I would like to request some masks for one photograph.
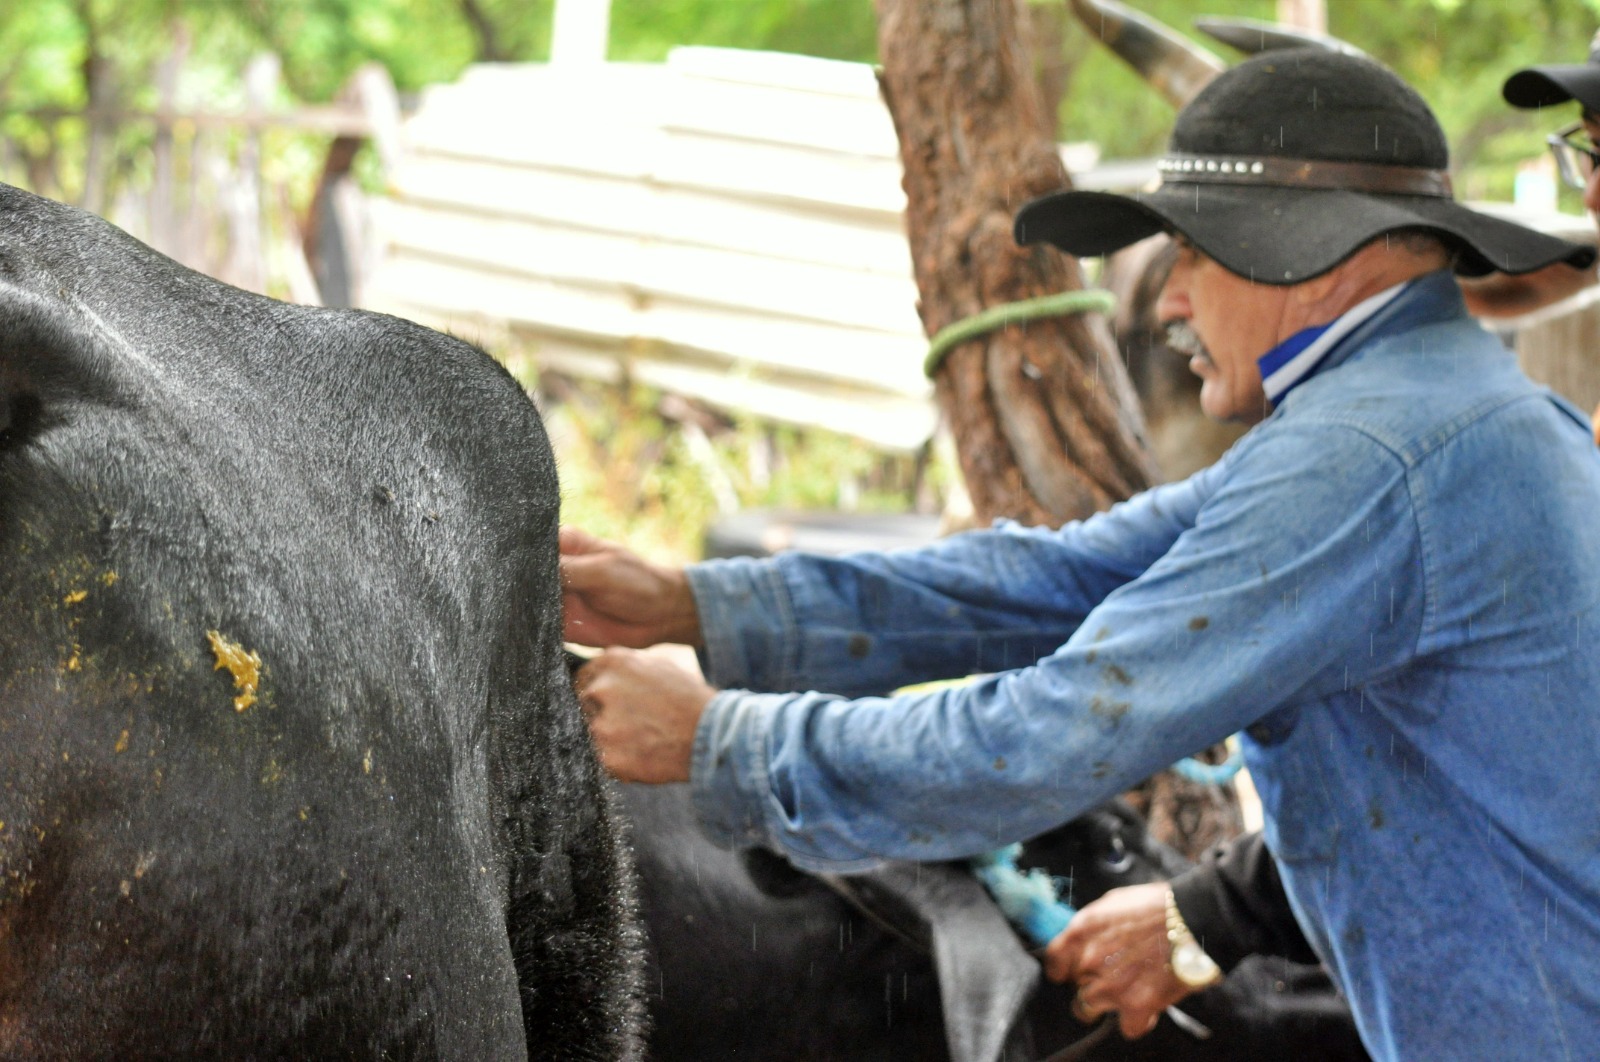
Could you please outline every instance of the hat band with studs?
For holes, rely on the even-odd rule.
[[[1391,165],[1287,158],[1226,155],[1171,154],[1161,159],[1156,166],[1164,183],[1207,183],[1353,191],[1374,194],[1395,194],[1453,198],[1451,179],[1445,170]]]

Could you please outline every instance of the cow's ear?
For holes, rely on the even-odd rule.
[[[28,440],[38,433],[44,422],[44,402],[38,390],[20,368],[0,355],[0,450]]]
[[[0,245],[0,443],[12,443],[36,429],[45,410],[66,400],[107,400],[118,390],[114,381],[120,375],[118,345],[126,347],[93,310],[81,303],[58,279],[26,253]]]

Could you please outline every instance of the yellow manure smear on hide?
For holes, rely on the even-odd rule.
[[[257,653],[247,651],[238,643],[231,641],[214,629],[206,632],[217,661],[214,670],[227,669],[233,677],[236,689],[241,692],[232,700],[236,711],[242,712],[256,702],[256,693],[260,678],[261,659]]]

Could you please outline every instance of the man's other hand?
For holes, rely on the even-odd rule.
[[[697,609],[684,570],[651,564],[629,551],[572,527],[561,527],[559,534],[561,574],[565,640],[582,645],[598,647],[621,646],[639,649],[662,642],[674,642],[698,647],[702,640]]]
[[[1158,882],[1115,889],[1078,911],[1067,928],[1047,946],[1043,958],[1046,975],[1055,982],[1074,981],[1079,986],[1073,1013],[1087,1023],[1110,1011],[1118,1012],[1123,1035],[1131,1040],[1150,1032],[1165,1009],[1193,992],[1170,971],[1165,906],[1167,884]]]
[[[694,735],[701,715],[716,691],[699,676],[666,656],[627,649],[609,649],[579,669],[573,679],[603,766],[619,780],[652,784],[689,781]]]

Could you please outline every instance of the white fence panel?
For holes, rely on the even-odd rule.
[[[405,151],[390,172],[391,195],[379,215],[386,251],[368,287],[367,305],[440,325],[470,338],[509,336],[530,344],[537,364],[584,376],[633,379],[758,416],[843,431],[889,449],[913,449],[931,435],[936,415],[920,366],[925,348],[901,217],[904,203],[894,132],[869,67],[795,56],[681,48],[664,64],[499,65],[474,67],[455,84],[430,89],[404,130]]]

